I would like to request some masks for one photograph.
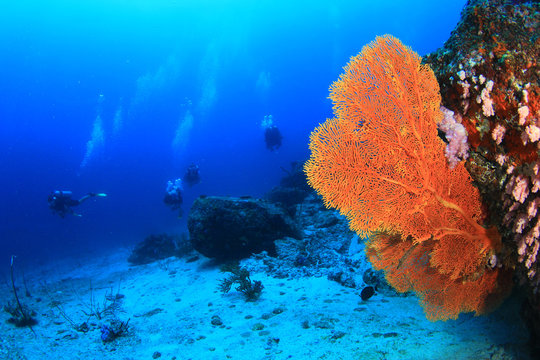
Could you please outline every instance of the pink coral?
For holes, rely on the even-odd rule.
[[[497,124],[493,130],[492,133],[492,139],[497,143],[495,144],[500,145],[503,139],[506,132],[506,128],[503,126],[499,124]]]
[[[517,233],[521,234],[523,230],[528,223],[529,220],[525,214],[519,214],[515,219],[513,231],[516,233]]]
[[[529,114],[529,110],[528,106],[522,106],[518,108],[519,121],[519,125],[524,125],[525,123],[526,118]]]
[[[517,246],[518,263],[521,263],[526,271],[527,278],[532,281],[531,285],[534,293],[540,291],[540,278],[538,269],[540,265],[537,261],[540,247],[540,222],[538,208],[540,205],[540,197],[535,194],[540,187],[540,163],[536,162],[530,166],[528,171],[524,171],[525,168],[520,167],[512,170],[514,174],[507,183],[505,189],[505,195],[503,195],[503,202],[506,213],[503,219],[503,224],[511,228],[514,235],[514,240]]]
[[[529,194],[529,181],[524,175],[520,174],[517,177],[513,176],[509,182],[506,187],[506,193],[512,195],[514,199],[520,203],[524,203],[525,200]]]
[[[528,125],[525,130],[527,134],[529,139],[531,142],[535,142],[539,140],[540,138],[540,128],[535,125],[531,124],[532,125]]]
[[[538,162],[534,165],[533,170],[533,176],[531,176],[531,180],[532,186],[531,191],[532,193],[536,193],[540,188],[540,173],[539,171],[540,165]]]
[[[444,115],[442,119],[438,124],[438,129],[444,132],[448,143],[445,149],[445,155],[447,158],[449,166],[453,170],[460,160],[466,160],[469,155],[469,147],[466,129],[461,123],[457,121],[453,111],[441,106],[441,111]]]
[[[538,206],[540,203],[540,198],[535,198],[534,200],[530,202],[527,208],[527,212],[528,220],[530,220],[536,216],[537,212]]]

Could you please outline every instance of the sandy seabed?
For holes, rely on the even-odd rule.
[[[325,278],[276,279],[264,273],[253,273],[251,279],[263,281],[264,291],[256,302],[246,302],[242,294],[234,291],[224,294],[218,290],[218,283],[227,275],[219,271],[219,265],[203,257],[191,262],[186,258],[171,258],[146,265],[132,266],[128,264],[129,249],[121,249],[108,255],[76,261],[72,260],[51,264],[25,276],[32,297],[25,297],[22,285],[18,283],[21,301],[36,311],[37,324],[33,327],[35,335],[27,328],[18,328],[6,322],[10,315],[5,312],[0,313],[0,359],[191,359],[442,359],[526,359],[527,332],[519,321],[519,308],[511,300],[490,316],[475,317],[466,313],[456,321],[431,322],[426,319],[415,296],[395,297],[378,294],[363,302],[357,290],[347,288]],[[108,343],[101,341],[102,325],[109,323],[112,318],[130,322],[127,333]],[[94,309],[101,310],[112,303],[105,298],[112,295],[116,298],[114,309],[99,318],[87,315]],[[13,300],[12,294],[7,287],[0,296],[1,305]],[[76,331],[73,326],[87,322],[87,332]]]

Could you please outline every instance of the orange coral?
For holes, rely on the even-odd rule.
[[[420,57],[394,37],[385,36],[364,47],[360,54],[352,58],[345,71],[331,87],[335,118],[327,120],[312,133],[310,147],[312,154],[305,168],[309,182],[323,197],[326,206],[335,207],[350,220],[350,228],[363,236],[376,233],[369,243],[368,253],[376,268],[384,268],[390,282],[400,291],[415,290],[420,296],[429,317],[433,319],[455,318],[460,312],[471,311],[481,313],[488,308],[484,301],[494,301],[490,295],[500,292],[497,271],[486,270],[487,259],[500,247],[500,237],[496,230],[489,230],[479,225],[482,215],[480,196],[462,163],[450,170],[443,155],[444,145],[437,135],[436,123],[441,117],[439,87],[432,70],[420,62]],[[429,310],[435,307],[445,309],[435,312]],[[391,246],[387,246],[389,238],[394,239]]]
[[[368,257],[376,269],[381,269],[385,271],[388,282],[399,292],[414,291],[419,297],[428,319],[433,320],[444,320],[457,317],[462,312],[470,312],[474,311],[478,314],[483,314],[495,308],[508,294],[511,288],[512,278],[512,273],[504,268],[498,268],[488,271],[483,271],[467,279],[452,280],[446,275],[429,265],[429,256],[436,241],[432,240],[416,244],[410,239],[403,240],[399,235],[386,233],[375,233],[369,240],[366,250]]]

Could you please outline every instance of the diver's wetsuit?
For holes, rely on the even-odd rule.
[[[282,144],[282,140],[283,138],[280,131],[279,130],[276,126],[270,126],[272,127],[268,127],[265,131],[265,140],[267,148],[272,151],[277,150]]]
[[[73,192],[69,191],[55,191],[50,194],[48,198],[49,208],[61,217],[64,218],[67,213],[77,216],[81,216],[73,211],[72,207],[79,205],[86,200],[91,197],[98,196],[106,196],[106,194],[89,193],[78,200],[71,198]]]
[[[188,168],[185,173],[183,178],[182,179],[187,185],[191,187],[192,186],[199,183],[200,181],[200,177],[199,168],[197,165],[193,164],[188,167]]]

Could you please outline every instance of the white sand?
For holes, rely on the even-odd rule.
[[[215,263],[204,258],[188,264],[185,259],[172,258],[144,266],[128,266],[127,259],[130,251],[123,249],[113,254],[81,263],[68,262],[27,275],[27,281],[31,286],[32,298],[21,297],[23,302],[37,310],[38,325],[34,326],[37,337],[27,328],[16,328],[5,321],[9,316],[3,311],[0,316],[0,359],[152,359],[155,352],[160,352],[162,359],[443,359],[501,359],[524,358],[513,354],[516,349],[523,349],[527,334],[519,322],[517,308],[510,303],[490,316],[478,317],[463,315],[456,321],[428,322],[415,297],[389,297],[379,294],[364,302],[360,300],[358,291],[346,288],[325,278],[275,279],[262,273],[252,274],[252,280],[261,280],[265,287],[260,300],[246,303],[242,295],[234,291],[224,295],[216,289],[220,279],[226,277]],[[87,320],[82,310],[88,311],[91,285],[97,303],[102,303],[106,293],[119,292],[125,296],[116,315],[121,320],[129,320],[129,333],[113,342],[104,344],[101,340],[101,321],[93,317],[89,319],[90,331],[84,333],[75,331],[50,302],[57,300],[64,311],[77,325]],[[4,291],[0,300],[3,305],[13,297],[9,291]],[[224,325],[216,326],[210,323],[216,314]]]

